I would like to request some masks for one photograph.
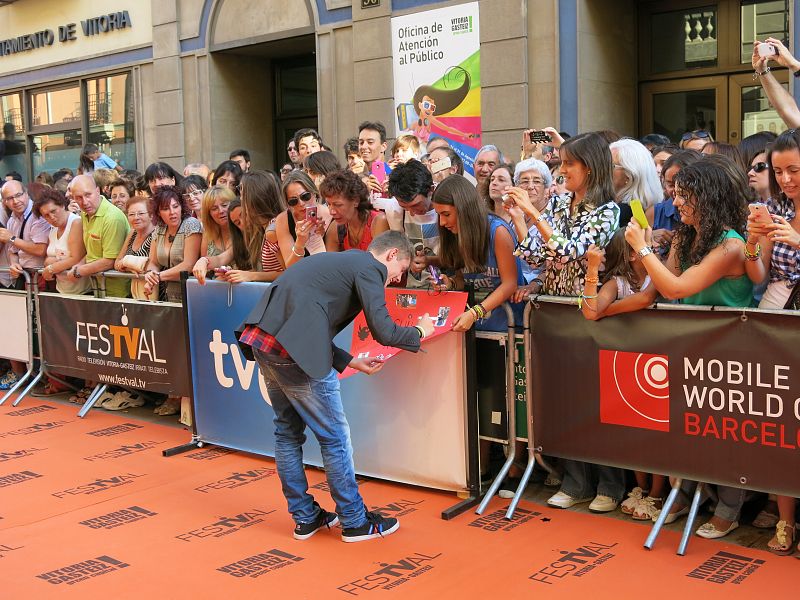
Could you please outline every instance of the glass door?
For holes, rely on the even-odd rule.
[[[640,131],[643,135],[649,133],[659,133],[678,143],[683,133],[698,129],[709,130],[716,140],[725,141],[728,137],[728,91],[727,76],[713,76],[646,83],[641,85],[640,124]]]
[[[736,144],[743,138],[758,132],[766,130],[778,134],[787,128],[775,110],[771,106],[759,81],[753,81],[751,73],[730,76],[729,81],[729,138],[730,142]],[[773,73],[788,91],[788,70],[778,70]]]

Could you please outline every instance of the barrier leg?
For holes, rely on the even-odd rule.
[[[661,511],[648,536],[644,544],[645,549],[652,549],[668,515],[679,494],[682,482],[682,478],[677,478],[667,498],[662,506]]]
[[[107,384],[98,384],[94,389],[85,402],[79,411],[78,416],[82,418],[89,412],[96,402],[105,391],[107,388]]]
[[[25,388],[17,397],[12,404],[13,407],[16,407],[22,400],[33,388],[42,378],[44,374],[44,372],[40,370],[35,377]],[[31,373],[26,373],[27,376]],[[20,380],[24,382],[24,379]]]
[[[13,385],[0,399],[0,407],[19,389],[23,386],[32,373],[32,369],[30,368],[23,375],[18,382]],[[15,406],[17,404],[12,404]]]
[[[513,313],[509,304],[506,302],[501,306],[505,309],[508,321],[508,337],[506,349],[506,404],[508,431],[508,457],[475,512],[480,515],[484,512],[489,503],[497,492],[502,482],[508,473],[515,460],[516,442],[515,387],[514,360],[515,344],[516,340]]]
[[[192,440],[188,443],[167,449],[162,451],[162,457],[169,457],[186,452],[191,451],[204,446],[204,443],[197,436],[193,436]]]
[[[697,487],[694,494],[689,512],[687,516],[687,520],[680,542],[677,552],[678,555],[683,556],[685,555],[689,540],[689,538],[694,528],[695,521],[701,504],[701,497],[703,492],[704,486],[703,482],[698,482]]]

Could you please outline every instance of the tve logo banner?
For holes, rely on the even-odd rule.
[[[350,424],[356,466],[361,474],[446,490],[457,490],[466,485],[464,409],[465,380],[463,368],[464,338],[462,334],[447,333],[426,344],[427,354],[401,353],[373,378],[360,374],[340,381],[343,404]],[[202,286],[190,278],[186,298],[198,437],[206,442],[268,456],[274,456],[274,436],[273,415],[265,383],[256,364],[245,360],[236,342],[234,331],[260,299],[268,284],[257,283],[231,284],[211,281]],[[303,457],[308,464],[321,465],[321,455],[315,438],[309,431]],[[352,339],[352,325],[336,336],[335,344],[348,350]],[[429,398],[437,398],[433,406]]]

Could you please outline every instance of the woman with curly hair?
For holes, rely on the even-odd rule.
[[[336,227],[328,228],[325,238],[327,251],[331,252],[358,249],[366,251],[372,239],[389,229],[388,221],[384,213],[374,210],[370,202],[368,189],[359,176],[349,171],[337,171],[329,175],[323,182],[319,190],[321,195],[326,201],[329,208],[331,218],[336,222]]]
[[[654,301],[657,292],[666,298],[679,300],[684,304],[747,307],[753,304],[752,284],[745,270],[745,241],[743,236],[748,193],[743,174],[737,177],[731,176],[740,170],[728,157],[717,155],[704,158],[684,168],[676,175],[674,204],[678,211],[682,222],[676,232],[667,262],[663,264],[647,244],[647,233],[632,218],[625,232],[626,240],[641,260],[653,284],[642,293],[649,291]],[[747,493],[741,489],[718,486],[719,501],[712,518],[697,530],[697,535],[709,539],[724,537],[738,527],[738,518]],[[665,522],[670,523],[688,513],[694,482],[684,481],[681,492]]]

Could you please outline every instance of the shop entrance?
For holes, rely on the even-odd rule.
[[[288,159],[286,151],[288,142],[297,130],[304,127],[318,128],[317,73],[314,35],[312,34],[220,51],[212,54],[212,125],[211,129],[215,164],[228,158],[228,152],[241,147],[250,151],[253,168],[278,171]]]

